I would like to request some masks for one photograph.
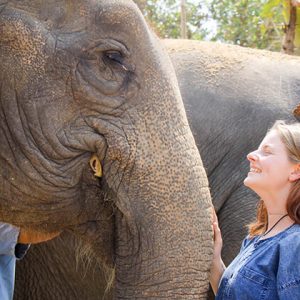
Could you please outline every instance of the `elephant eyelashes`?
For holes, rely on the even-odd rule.
[[[116,51],[108,51],[104,53],[104,60],[110,62],[111,64],[111,62],[118,65],[118,66],[122,67],[125,71],[129,71],[129,68],[124,64],[124,60],[123,56],[120,52]]]
[[[123,57],[121,53],[116,51],[108,51],[105,53],[105,57],[110,60],[117,63],[122,65],[123,63]]]

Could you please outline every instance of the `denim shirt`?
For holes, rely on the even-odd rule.
[[[13,296],[15,276],[15,272],[16,258],[21,259],[25,254],[30,245],[18,244],[17,243],[19,233],[19,229],[9,224],[4,223],[0,222],[0,300],[12,300]]]
[[[244,240],[239,254],[232,262],[225,271],[220,281],[219,287],[215,300],[262,300],[266,299],[271,300],[300,300],[300,225],[294,224],[285,230],[272,237],[263,240],[259,240],[259,236],[249,239],[248,237]]]

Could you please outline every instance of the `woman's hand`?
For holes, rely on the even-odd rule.
[[[213,208],[213,222],[214,240],[214,248],[213,261],[216,260],[220,260],[221,258],[221,252],[223,244],[221,233],[221,231],[219,227],[218,220],[215,210]]]
[[[39,243],[53,239],[61,233],[61,231],[58,232],[46,233],[41,232],[29,229],[22,229],[21,227],[18,239],[18,243],[25,244],[32,244]]]
[[[213,225],[212,223],[214,234],[214,247],[213,258],[211,268],[210,279],[210,283],[214,292],[215,296],[216,295],[218,288],[220,280],[226,268],[222,260],[221,255],[222,245],[223,245],[221,233],[218,223],[217,215],[216,214],[214,208],[213,210]]]

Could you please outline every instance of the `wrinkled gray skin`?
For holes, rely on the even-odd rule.
[[[171,40],[164,42],[173,61],[190,124],[208,174],[214,205],[217,211],[224,241],[223,258],[227,265],[239,251],[241,242],[247,232],[245,225],[250,223],[255,217],[255,208],[257,201],[257,196],[243,185],[243,180],[247,175],[249,164],[246,158],[247,154],[258,146],[266,132],[276,119],[283,119],[295,121],[291,113],[294,107],[300,100],[300,58],[257,50],[247,49],[235,46],[200,42]],[[54,299],[63,284],[68,285],[67,293],[72,296],[60,299],[102,299],[103,290],[96,285],[103,276],[99,267],[87,268],[88,272],[86,276],[82,278],[83,270],[80,269],[84,264],[79,263],[79,273],[75,273],[74,256],[73,246],[68,248],[62,243],[69,243],[70,236],[66,235],[48,243],[32,249],[25,260],[21,262],[17,274],[17,299],[39,299],[38,295],[45,299]],[[41,278],[44,271],[43,265],[46,261],[51,270],[50,275],[44,275],[46,280],[34,282],[28,275],[36,273]],[[30,297],[25,298],[21,292],[24,286],[34,285],[36,293],[27,290]],[[60,248],[69,254],[62,256]],[[51,287],[56,286],[56,292],[50,292]],[[103,298],[110,299],[108,294]],[[39,263],[35,262],[43,257]]]
[[[95,256],[96,260],[115,268],[116,276],[114,294],[115,299],[156,299],[165,298],[205,299],[208,286],[208,274],[212,252],[211,207],[207,177],[186,118],[175,74],[169,59],[156,38],[149,30],[136,5],[132,1],[60,0],[2,1],[0,3],[0,178],[0,220],[42,232],[50,233],[59,230],[72,232],[86,243]],[[96,153],[102,164],[103,176],[100,181],[94,177],[88,165],[92,153]],[[51,277],[51,269],[42,264],[41,269]],[[62,294],[55,299],[64,299]]]

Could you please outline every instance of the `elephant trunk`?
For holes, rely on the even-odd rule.
[[[176,162],[165,159],[165,166],[159,165],[159,177],[155,178],[145,178],[136,185],[132,184],[129,188],[130,205],[125,206],[126,200],[121,199],[122,204],[117,204],[120,210],[116,217],[117,230],[115,259],[116,267],[116,299],[142,299],[146,298],[157,299],[162,298],[175,299],[184,297],[184,299],[206,299],[206,294],[211,256],[212,242],[211,236],[210,217],[211,212],[210,197],[204,170],[201,164],[199,164],[200,158],[194,149],[180,153],[175,149],[177,156],[181,156],[181,168],[177,169]],[[196,162],[195,157],[199,158]]]
[[[175,299],[181,298],[188,299],[206,299],[209,271],[212,254],[211,209],[210,196],[206,174],[192,135],[187,124],[184,112],[180,105],[175,104],[179,107],[175,118],[168,117],[157,119],[157,113],[151,113],[147,108],[147,117],[143,118],[140,110],[140,122],[136,122],[137,136],[136,147],[132,167],[126,171],[117,189],[117,202],[115,246],[116,281],[115,299],[158,299],[162,298]],[[160,130],[155,130],[158,123]]]

